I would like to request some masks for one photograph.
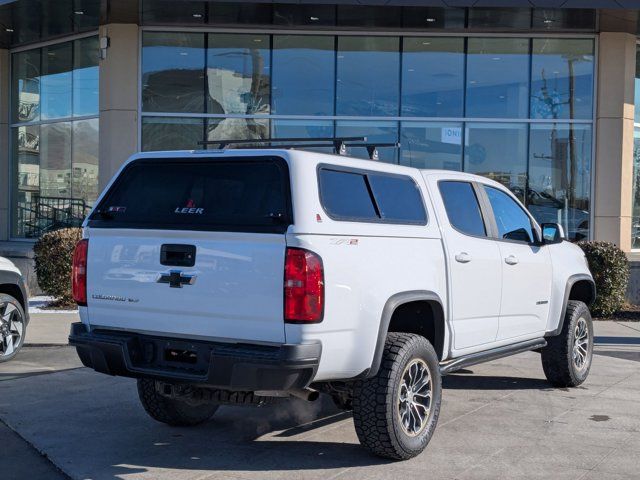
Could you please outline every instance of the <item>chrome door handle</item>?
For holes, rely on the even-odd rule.
[[[514,265],[518,264],[518,258],[513,255],[509,255],[509,256],[505,258],[505,262],[509,265]]]
[[[461,252],[455,255],[455,260],[460,263],[469,263],[471,260],[471,256],[466,252]]]

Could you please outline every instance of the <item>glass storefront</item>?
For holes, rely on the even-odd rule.
[[[52,229],[79,225],[98,195],[98,36],[91,36],[12,54],[12,90],[11,129],[12,160],[14,181],[12,187],[12,237],[34,238]]]
[[[380,148],[380,160],[423,168],[442,168],[482,174],[503,183],[529,206],[538,220],[560,222],[573,240],[589,236],[594,64],[594,40],[590,38],[529,38],[523,36],[481,37],[362,35],[324,35],[193,32],[164,32],[145,30],[142,37],[142,150],[203,148],[198,142],[228,138],[253,139],[296,137],[366,136],[372,142],[400,142],[401,148]],[[493,16],[480,13],[467,19],[468,25],[485,26]],[[531,21],[564,21],[551,11]],[[349,154],[367,158],[367,150],[352,148]],[[381,22],[373,10],[364,22]],[[339,18],[346,18],[348,11],[338,11]],[[513,21],[530,21],[530,15]]]

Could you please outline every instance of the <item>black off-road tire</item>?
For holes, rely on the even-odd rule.
[[[154,419],[160,422],[173,426],[192,426],[200,424],[210,419],[218,409],[218,405],[214,403],[203,403],[191,405],[185,401],[172,398],[160,394],[156,389],[156,381],[149,379],[138,379],[137,384],[138,392],[141,403],[147,413]]]
[[[361,444],[378,456],[399,460],[409,459],[419,454],[425,449],[431,438],[436,427],[440,409],[442,389],[438,358],[431,344],[422,336],[413,334],[392,332],[388,334],[379,371],[374,377],[356,382],[354,386],[353,413],[355,429]],[[423,429],[413,436],[408,434],[402,424],[399,405],[400,397],[400,389],[405,371],[415,360],[421,360],[426,366],[431,378],[431,401],[429,411]]]
[[[548,345],[541,350],[542,365],[547,380],[555,387],[575,387],[583,383],[588,376],[592,360],[594,335],[592,319],[587,305],[580,301],[568,301],[561,334],[547,339]],[[584,363],[580,368],[574,359],[574,346],[576,342],[577,329],[582,319],[586,324],[588,339]]]

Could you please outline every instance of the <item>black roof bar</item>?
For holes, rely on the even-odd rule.
[[[227,145],[248,144],[254,144],[259,143],[263,144],[300,142],[298,143],[323,142],[337,144],[356,141],[367,141],[366,137],[362,136],[360,137],[326,137],[304,138],[283,138],[261,139],[240,139],[218,140],[209,140],[197,142],[200,145],[218,145],[218,149],[224,149]]]
[[[357,147],[366,148],[370,159],[373,160],[379,160],[378,147],[393,147],[397,148],[401,145],[396,142],[390,142],[388,143],[351,143],[347,146],[354,148]],[[302,145],[306,148],[313,148],[332,147],[331,143],[309,143]],[[294,149],[302,146],[298,144],[282,144],[277,146],[277,148],[286,149]],[[264,148],[263,146],[253,145],[247,145],[244,149],[257,149]],[[346,155],[346,144],[340,144],[345,147],[344,152],[340,155]]]
[[[366,148],[370,159],[375,160],[379,160],[378,147],[393,147],[397,148],[401,145],[397,142],[379,143],[366,143],[367,137],[317,137],[315,138],[286,138],[264,139],[241,139],[219,140],[212,140],[197,142],[201,145],[218,145],[218,149],[223,149],[230,145],[247,145],[242,148],[253,149],[264,148],[265,144],[279,148],[286,149],[290,149],[300,147],[312,148],[333,147],[338,154],[342,155],[346,155],[347,141],[350,147],[359,147]],[[353,142],[364,142],[362,143],[351,143]]]

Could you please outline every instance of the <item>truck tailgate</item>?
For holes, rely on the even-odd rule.
[[[116,230],[93,230],[90,237],[87,288],[89,320],[92,325],[190,337],[209,337],[284,343],[283,300],[283,271],[285,247],[284,235],[210,232],[205,239],[179,234],[169,235],[151,231],[137,232],[136,236],[122,235]],[[194,267],[171,267],[160,264],[162,244],[177,245],[196,245],[196,261]],[[191,284],[183,283],[181,288],[166,281],[172,270],[180,273],[183,278],[194,277]],[[165,274],[165,282],[160,282]]]

